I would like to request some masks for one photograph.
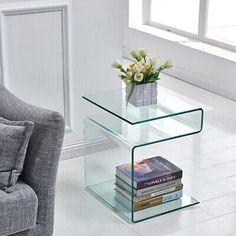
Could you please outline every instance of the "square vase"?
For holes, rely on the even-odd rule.
[[[137,107],[157,104],[157,82],[153,82],[155,83],[149,83],[145,84],[135,85],[134,91],[133,92],[129,100],[129,103]],[[128,98],[129,94],[131,90],[131,85],[127,85],[126,88],[126,101]]]

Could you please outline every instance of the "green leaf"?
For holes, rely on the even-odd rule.
[[[146,81],[146,83],[151,83],[156,81],[157,80],[158,80],[159,73],[157,72],[153,73],[152,73]]]
[[[152,78],[150,78],[147,82],[147,83],[151,83],[156,81],[158,78],[154,77]]]

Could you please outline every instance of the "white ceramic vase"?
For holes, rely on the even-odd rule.
[[[154,83],[149,83],[145,84],[135,85],[133,92],[128,102],[133,105],[137,107],[143,106],[152,105],[157,103],[157,89],[158,83],[156,82],[152,82]],[[126,100],[127,100],[131,90],[132,85],[127,85],[126,88]]]

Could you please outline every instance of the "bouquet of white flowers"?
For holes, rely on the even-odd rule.
[[[121,73],[119,76],[122,81],[124,81],[126,85],[131,85],[130,93],[129,94],[127,98],[126,105],[127,105],[136,85],[151,83],[155,82],[160,79],[159,76],[160,72],[166,69],[169,69],[173,67],[173,62],[169,60],[162,64],[159,63],[160,59],[161,58],[157,57],[147,58],[147,51],[143,49],[139,49],[141,50],[132,50],[131,53],[132,56],[135,60],[135,62],[129,65],[127,69],[124,69],[122,64],[119,60],[115,60],[112,65],[113,68],[115,68],[119,69]]]

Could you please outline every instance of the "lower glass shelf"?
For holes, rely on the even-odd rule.
[[[127,219],[135,223],[148,219],[165,214],[171,212],[184,208],[194,205],[198,204],[200,202],[195,199],[183,193],[183,196],[179,199],[175,200],[148,208],[139,211],[133,212],[126,208],[118,202],[116,201],[115,196],[115,180],[110,180],[112,181],[109,181],[90,186],[87,186],[87,190],[96,197],[96,198],[104,203],[123,218],[127,220]]]

